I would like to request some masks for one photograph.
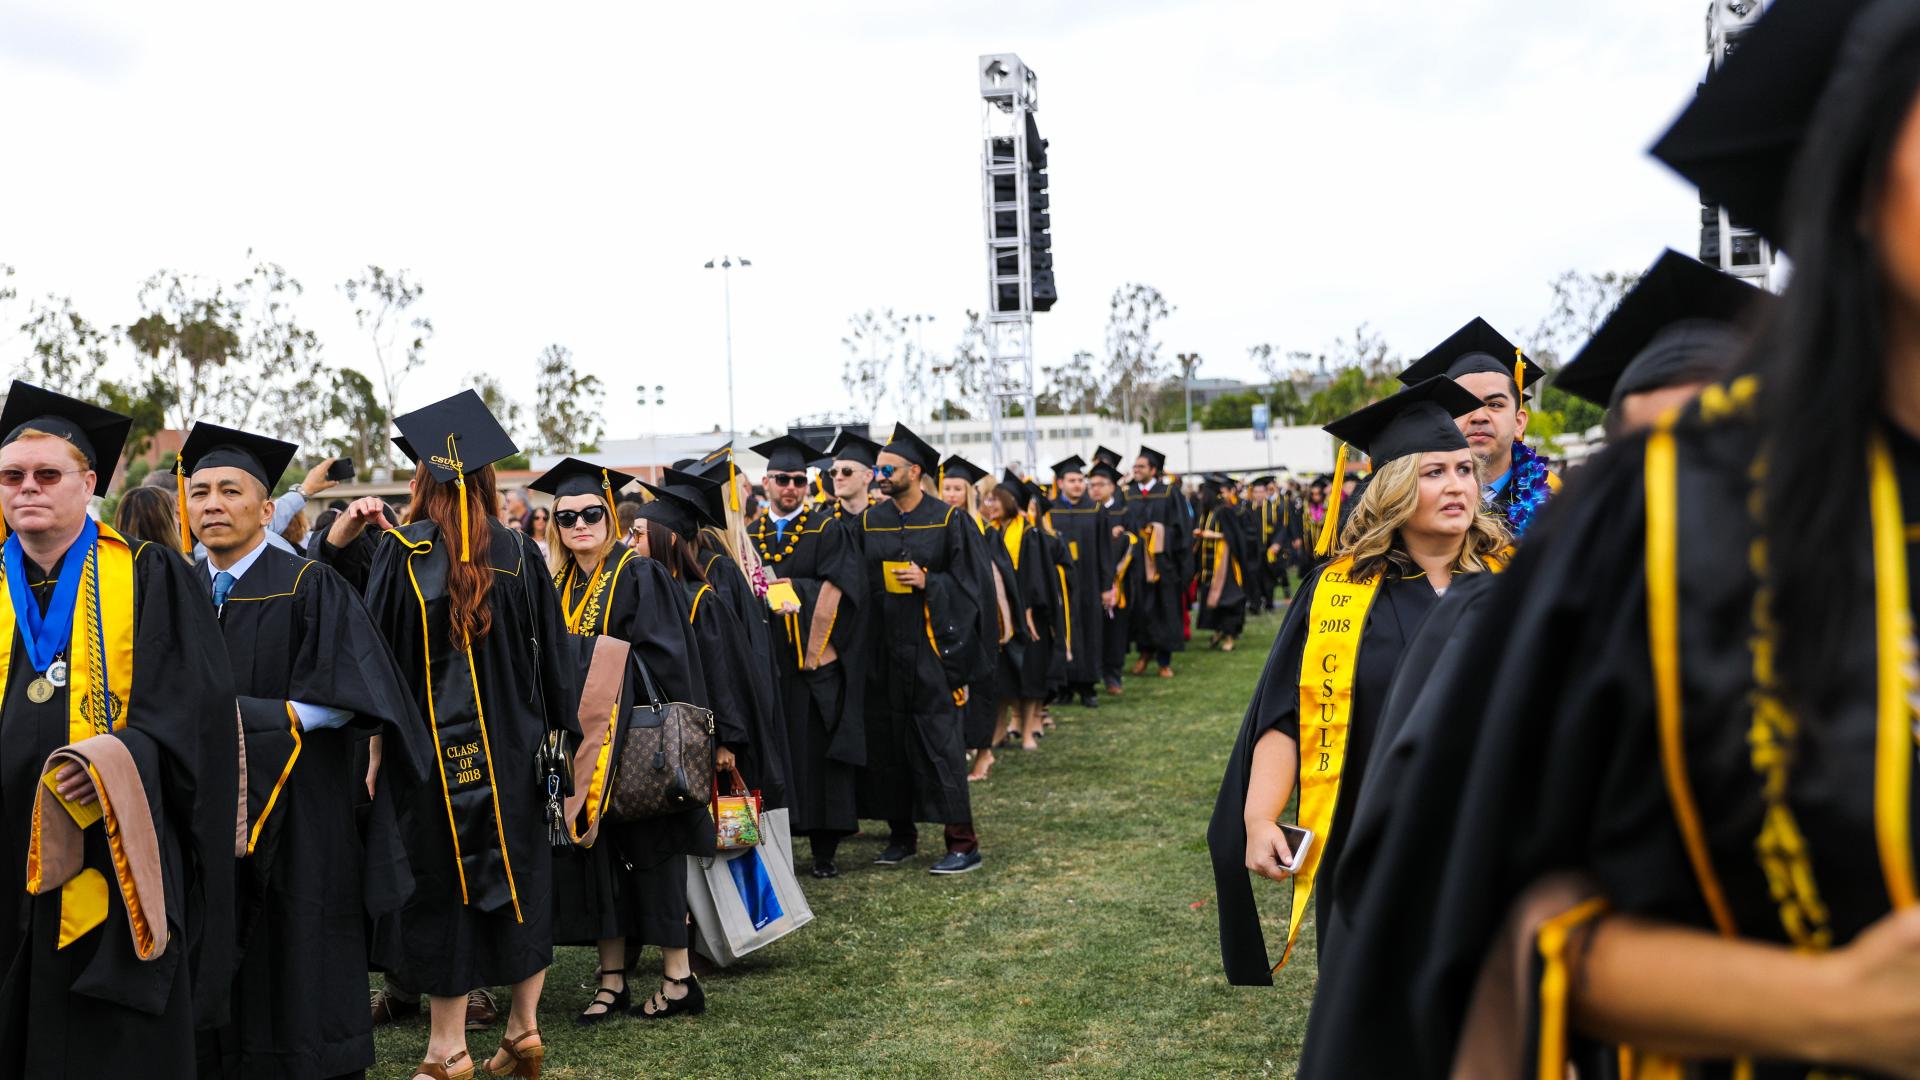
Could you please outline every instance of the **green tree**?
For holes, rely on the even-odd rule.
[[[1074,414],[1099,412],[1102,393],[1096,356],[1090,351],[1082,350],[1074,353],[1071,359],[1057,366],[1043,367],[1043,377],[1048,388],[1047,395],[1061,412]]]
[[[1166,362],[1160,358],[1160,346],[1154,330],[1177,310],[1155,287],[1131,282],[1116,289],[1111,298],[1106,334],[1107,366],[1104,382],[1112,409],[1124,421],[1140,420],[1152,430],[1156,413],[1161,410],[1162,382],[1167,374]]]
[[[571,350],[557,344],[550,344],[539,355],[535,425],[540,449],[548,454],[567,454],[593,452],[603,431],[599,416],[606,392],[598,376],[579,373],[573,365]]]
[[[356,324],[367,337],[372,350],[381,398],[388,416],[397,415],[398,390],[404,379],[424,363],[424,349],[435,331],[430,319],[410,313],[424,294],[424,286],[405,269],[391,273],[377,265],[369,264],[363,272],[337,286],[353,306]]]
[[[242,340],[237,329],[243,318],[238,304],[221,284],[176,271],[162,270],[148,277],[139,290],[138,301],[143,315],[123,332],[138,354],[142,384],[161,379],[168,386],[174,425],[183,430],[200,417],[225,418],[216,408],[221,399],[222,372],[242,352]]]
[[[389,433],[391,418],[385,407],[380,390],[370,378],[355,369],[343,368],[329,372],[324,410],[334,434],[328,441],[335,454],[353,458],[360,469],[387,464],[394,459]]]
[[[496,376],[482,372],[469,372],[466,379],[479,395],[483,403],[511,438],[519,442],[524,422],[524,411],[521,403],[510,395]]]
[[[850,399],[865,402],[868,422],[875,420],[881,402],[887,399],[891,373],[896,355],[906,335],[906,323],[890,309],[880,311],[868,310],[848,318],[849,331],[841,340],[848,353],[843,365],[842,384]],[[902,414],[915,415],[917,409]]]
[[[109,361],[109,347],[113,339],[111,330],[97,327],[78,312],[68,297],[50,295],[29,305],[28,318],[19,328],[28,343],[27,355],[18,370],[19,377],[28,382],[79,398],[90,399],[97,396],[101,374]]]
[[[152,372],[142,380],[137,378],[123,382],[102,380],[96,388],[96,397],[104,407],[131,417],[132,421],[123,457],[138,458],[146,454],[152,443],[154,435],[167,425],[167,414],[175,405],[172,385],[161,375]]]

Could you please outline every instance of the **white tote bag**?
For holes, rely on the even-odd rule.
[[[800,887],[792,859],[790,829],[787,809],[764,810],[760,816],[761,844],[745,850],[722,852],[717,858],[689,857],[688,892],[689,907],[697,929],[692,946],[722,968],[809,923],[814,916]],[[749,859],[738,868],[732,864]]]

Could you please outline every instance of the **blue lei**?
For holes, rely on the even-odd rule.
[[[1516,541],[1522,538],[1541,507],[1548,501],[1552,493],[1548,479],[1549,471],[1546,461],[1524,442],[1516,440],[1513,446],[1509,480],[1510,503],[1506,515],[1511,534]]]

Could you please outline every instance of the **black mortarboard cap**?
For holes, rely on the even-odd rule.
[[[474,390],[469,390],[395,418],[395,423],[437,481],[452,482],[460,475],[469,474],[517,452],[516,446]]]
[[[1043,509],[1051,509],[1051,497],[1047,487],[1028,477],[1025,482],[1030,498],[1036,502]]]
[[[1055,463],[1052,467],[1052,474],[1056,480],[1072,473],[1085,473],[1087,463],[1077,454]]]
[[[1253,478],[1250,482],[1251,485],[1272,485],[1276,484],[1276,477],[1272,475],[1263,475]]]
[[[1098,460],[1087,472],[1090,477],[1096,476],[1103,477],[1113,483],[1118,484],[1122,477],[1112,463],[1102,460]]]
[[[97,473],[94,495],[106,495],[131,426],[131,418],[86,402],[16,380],[11,385],[4,408],[0,413],[0,430],[6,433],[0,445],[12,444],[28,428],[65,439],[79,450]]]
[[[715,525],[726,521],[725,494],[725,484],[718,479],[673,469],[663,470],[660,487],[696,502]]]
[[[684,471],[699,464],[699,459],[690,457],[678,459],[671,463],[671,468]]]
[[[874,467],[878,453],[882,448],[878,443],[858,433],[843,429],[835,439],[829,451],[830,461],[846,460],[853,461],[870,468]]]
[[[202,421],[193,426],[179,453],[182,471],[190,477],[200,469],[214,467],[233,467],[241,469],[262,483],[269,495],[299,449],[295,444]]]
[[[817,456],[815,448],[798,438],[787,434],[753,445],[751,449],[767,459],[769,470],[783,472],[806,472],[809,461]]]
[[[642,505],[637,514],[639,519],[656,522],[673,532],[689,544],[693,543],[702,524],[719,525],[718,521],[711,520],[705,507],[695,498],[685,493],[685,489],[675,490],[641,481],[641,487],[654,497]]]
[[[1445,376],[1436,375],[1325,426],[1325,431],[1365,452],[1377,467],[1395,459],[1417,453],[1466,449],[1469,445],[1454,419],[1483,407],[1480,399]]]
[[[1093,460],[1096,464],[1104,461],[1110,465],[1117,467],[1122,464],[1123,458],[1119,453],[1103,446],[1097,446],[1093,453]]]
[[[1682,383],[1709,381],[1724,373],[1741,340],[1737,326],[1753,308],[1774,302],[1773,294],[1669,249],[1651,266],[1572,361],[1553,377],[1556,388],[1609,408],[1623,396]]]
[[[394,436],[391,440],[392,444],[404,455],[409,462],[417,465],[419,459],[410,442],[403,436]]]
[[[1019,510],[1026,511],[1035,495],[1024,479],[1010,469],[1003,471],[1000,486],[1008,490],[1013,496]]]
[[[948,478],[961,478],[970,484],[975,484],[990,473],[957,454],[946,459],[940,466],[942,476]]]
[[[1453,380],[1468,374],[1488,372],[1514,377],[1517,362],[1522,368],[1520,388],[1523,392],[1545,375],[1545,370],[1517,351],[1517,347],[1482,318],[1476,317],[1397,376],[1402,383],[1411,386],[1436,376],[1445,376]]]
[[[1141,445],[1138,456],[1146,458],[1152,466],[1156,472],[1164,471],[1166,459],[1165,454],[1150,447]]]
[[[937,470],[940,458],[934,447],[903,424],[896,424],[891,436],[883,449],[921,467],[926,474],[934,474]]]
[[[1868,73],[1876,66],[1862,49],[1894,46],[1920,24],[1920,9],[1909,0],[1774,0],[1758,23],[1746,31],[1737,48],[1651,149],[1651,154],[1700,188],[1704,197],[1725,206],[1733,218],[1779,244],[1784,241],[1786,195],[1794,164],[1839,71]],[[1843,96],[1831,108],[1864,108]]]
[[[619,492],[634,481],[637,477],[575,457],[566,457],[527,486],[532,489],[558,498],[589,494],[603,497],[612,507]]]

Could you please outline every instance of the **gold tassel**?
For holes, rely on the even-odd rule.
[[[607,469],[601,469],[603,493],[607,505],[610,520],[608,526],[610,533],[617,529],[618,523],[618,513]]]
[[[1525,387],[1524,381],[1525,365],[1525,360],[1521,350],[1517,345],[1515,351],[1516,359],[1514,369],[1514,376],[1517,394],[1523,394]]]
[[[469,510],[464,467],[457,450],[455,434],[449,433],[447,440],[447,459],[456,475],[456,483],[458,490],[461,533],[461,562],[470,562],[470,531]]]
[[[1343,443],[1337,453],[1335,471],[1326,514],[1320,534],[1315,543],[1315,554],[1323,558],[1330,554],[1334,542],[1342,499],[1349,446]]]
[[[726,450],[729,467],[728,480],[729,506],[735,512],[740,512],[742,508],[739,499],[736,464],[731,445]]]
[[[187,513],[187,486],[183,463],[177,456],[175,468],[177,501],[179,517],[180,550],[191,559],[193,545]]]

